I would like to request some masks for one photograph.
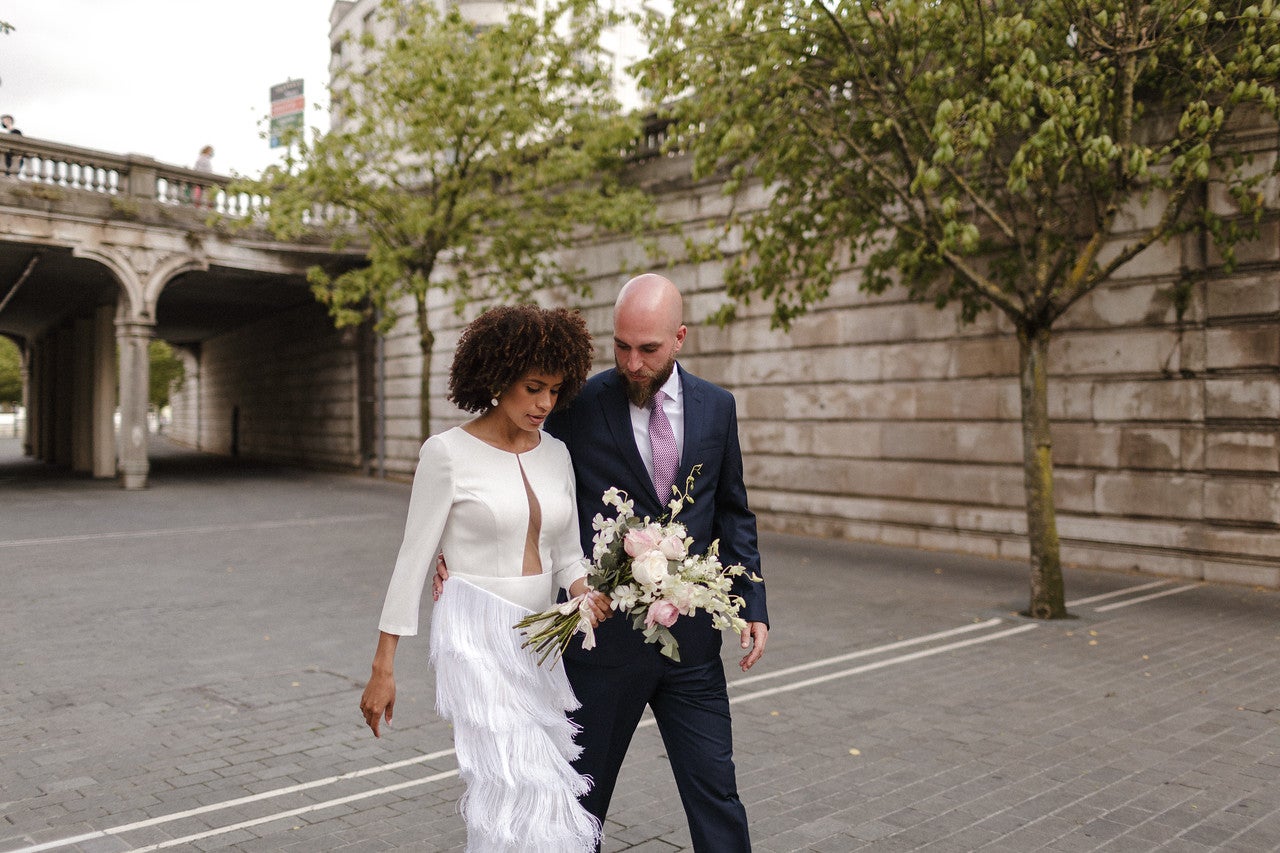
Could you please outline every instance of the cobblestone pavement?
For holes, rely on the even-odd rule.
[[[462,849],[465,833],[454,806],[461,791],[447,726],[435,717],[424,638],[401,644],[398,713],[389,734],[377,741],[364,729],[356,706],[375,642],[377,613],[401,533],[409,489],[402,483],[210,459],[157,446],[151,488],[138,492],[58,473],[21,457],[15,441],[0,441],[0,850],[446,851]],[[727,644],[740,787],[758,851],[1231,851],[1280,850],[1280,593],[1075,568],[1066,577],[1075,620],[1036,624],[1014,614],[1025,603],[1026,568],[1020,564],[767,534],[762,539],[773,624],[766,659],[746,677],[737,671],[735,644]],[[634,740],[607,825],[607,852],[689,850],[688,834],[657,730],[645,725]]]

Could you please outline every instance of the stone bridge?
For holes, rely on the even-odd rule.
[[[4,169],[0,179],[0,332],[15,340],[23,351],[27,454],[100,478],[119,477],[125,489],[145,487],[148,474],[149,343],[159,337],[189,354],[198,353],[202,342],[239,327],[305,306],[316,309],[304,273],[315,264],[337,269],[361,262],[361,252],[333,253],[326,242],[284,243],[273,240],[260,228],[231,226],[260,207],[263,199],[227,192],[231,178],[161,163],[139,154],[119,155],[7,134],[0,141]]]

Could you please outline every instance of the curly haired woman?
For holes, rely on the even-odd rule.
[[[596,849],[600,823],[577,802],[591,783],[569,765],[579,752],[567,713],[578,706],[560,663],[541,668],[513,627],[524,615],[550,607],[559,586],[584,600],[593,625],[608,615],[608,599],[588,589],[577,523],[574,474],[566,446],[540,429],[548,414],[567,403],[583,388],[592,360],[592,340],[579,313],[520,305],[490,309],[465,328],[455,353],[449,380],[449,400],[477,417],[424,442],[412,489],[405,534],[384,604],[371,678],[360,701],[361,712],[376,737],[382,720],[391,721],[395,699],[394,658],[399,637],[416,634],[420,598],[437,553],[444,553],[452,579],[432,612],[430,660],[436,671],[437,711],[453,723],[456,754],[467,789],[460,805],[467,828],[469,853],[500,851],[567,853]]]

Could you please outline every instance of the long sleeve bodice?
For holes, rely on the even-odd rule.
[[[381,631],[402,636],[417,634],[420,602],[425,584],[434,571],[435,555],[442,551],[451,576],[459,576],[532,611],[551,605],[556,586],[566,587],[587,573],[578,531],[574,471],[564,443],[544,432],[538,446],[519,455],[496,448],[458,427],[431,437],[423,444],[413,483],[404,537],[384,603],[380,624]],[[530,509],[525,484],[526,478],[540,505],[541,517],[538,545],[543,574],[530,581],[522,572]]]

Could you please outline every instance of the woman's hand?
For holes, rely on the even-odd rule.
[[[371,677],[364,690],[360,702],[360,710],[365,721],[376,737],[380,737],[380,726],[383,720],[389,725],[392,721],[396,692],[394,676],[394,658],[399,636],[381,632],[373,664]]]
[[[433,601],[438,601],[443,590],[444,583],[448,578],[448,570],[442,553],[437,556],[436,569],[432,579],[432,595]]]
[[[579,579],[572,584],[569,590],[571,597],[583,596],[586,607],[586,613],[593,629],[613,614],[610,598],[602,593],[590,588],[585,579]]]
[[[380,726],[383,720],[389,725],[392,721],[396,692],[394,677],[391,673],[375,673],[366,686],[360,702],[360,708],[366,723],[376,737],[380,737]]]

